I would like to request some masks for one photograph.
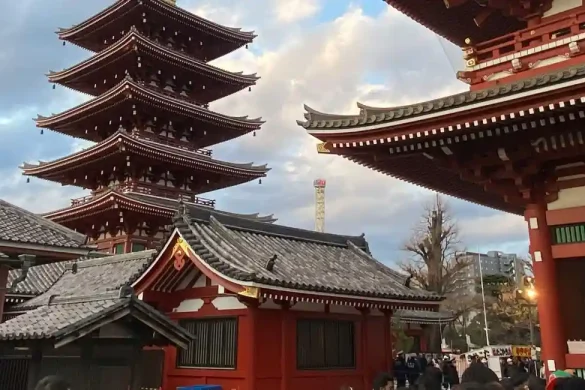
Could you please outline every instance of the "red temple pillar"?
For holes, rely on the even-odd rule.
[[[7,266],[3,265],[0,265],[0,323],[2,322],[4,309],[5,297],[8,286],[7,285],[8,274],[9,270]]]
[[[360,337],[361,341],[360,343],[361,347],[361,359],[363,386],[364,389],[368,389],[371,388],[369,377],[370,373],[370,363],[368,347],[368,321],[369,309],[363,308],[361,310],[361,333]]]
[[[391,310],[383,310],[384,318],[384,335],[385,357],[385,368],[387,372],[393,372],[393,361],[392,338],[392,327],[391,323],[392,319],[392,314]]]
[[[290,306],[288,302],[281,303],[282,310],[281,325],[281,383],[280,390],[289,390],[290,374],[290,369],[294,363],[294,344],[291,344],[291,340],[294,340],[294,335],[293,320],[290,311]]]
[[[256,383],[256,358],[257,352],[253,345],[258,342],[257,335],[257,328],[258,304],[255,300],[247,303],[248,311],[247,309],[248,329],[248,333],[245,337],[248,339],[247,346],[247,374],[246,372],[248,386],[247,387],[248,390],[254,390]]]
[[[546,221],[546,204],[534,204],[528,206],[525,212],[525,218],[528,223],[530,243],[530,251],[533,261],[534,276],[536,281],[538,310],[541,333],[542,358],[548,375],[551,364],[557,369],[566,369],[565,355],[567,351],[566,339],[560,313],[558,288],[557,283],[557,269],[552,254],[550,231]]]

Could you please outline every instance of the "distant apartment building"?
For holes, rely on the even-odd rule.
[[[471,264],[466,271],[466,275],[461,276],[469,280],[470,291],[475,291],[476,282],[480,279],[482,273],[484,277],[490,275],[505,276],[509,277],[514,275],[516,284],[520,284],[525,273],[524,261],[515,254],[509,254],[498,251],[489,251],[486,253],[466,252],[460,256],[468,260]]]

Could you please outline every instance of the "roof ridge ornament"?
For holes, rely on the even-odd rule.
[[[185,217],[187,213],[187,208],[183,200],[181,199],[179,202],[179,207],[178,205],[177,212],[178,216],[183,217]]]

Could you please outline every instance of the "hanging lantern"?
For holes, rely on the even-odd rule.
[[[67,45],[66,44],[66,41],[63,41],[63,46]]]
[[[248,44],[247,45],[246,43],[245,48],[248,49]]]
[[[30,178],[27,178],[27,181],[25,182],[30,183]]]
[[[262,179],[259,179],[259,183],[261,186],[262,182]]]
[[[45,134],[44,133],[44,129],[41,129],[40,132],[41,135]]]
[[[52,87],[53,90],[56,89],[56,85],[54,83]]]
[[[249,92],[251,92],[251,87],[249,87]]]
[[[253,134],[254,137],[256,137],[256,131],[254,131]]]

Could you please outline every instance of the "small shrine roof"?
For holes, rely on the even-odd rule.
[[[133,26],[130,31],[123,38],[107,48],[91,57],[69,68],[57,72],[49,71],[48,78],[50,82],[61,83],[67,84],[70,80],[74,81],[81,77],[81,72],[87,72],[90,67],[104,67],[111,63],[111,57],[119,58],[126,53],[135,53],[135,51],[129,51],[130,44],[135,45],[136,50],[148,54],[152,54],[163,61],[172,63],[209,78],[224,81],[228,83],[236,83],[241,85],[242,87],[254,85],[259,78],[256,74],[247,75],[242,72],[232,72],[224,70],[170,48],[144,36]]]
[[[38,215],[32,213],[26,210],[2,200],[0,200],[0,220],[2,220],[2,224],[0,224],[0,246],[15,248],[22,245],[32,244],[38,246],[45,246],[52,251],[59,251],[59,248],[68,250],[75,249],[79,250],[79,255],[86,253],[95,248],[92,246],[86,245],[87,241],[87,237]]]
[[[80,166],[79,161],[95,161],[96,154],[114,150],[114,152],[127,153],[133,150],[140,155],[146,153],[152,160],[164,159],[170,159],[181,165],[187,162],[203,170],[216,171],[230,171],[234,173],[251,179],[265,176],[270,169],[265,165],[255,166],[251,163],[234,163],[213,159],[207,155],[176,147],[152,141],[129,134],[124,131],[118,131],[103,141],[88,148],[67,156],[48,162],[41,162],[37,164],[24,163],[22,167],[24,175],[37,175],[41,176],[45,173],[61,170],[67,167],[74,168]],[[126,146],[125,150],[121,150],[120,145]]]
[[[0,325],[0,340],[27,340],[50,339],[61,345],[74,340],[80,330],[100,324],[104,325],[117,319],[122,315],[136,318],[161,334],[174,344],[183,347],[187,345],[192,336],[155,309],[137,299],[129,285],[147,268],[157,251],[151,250],[106,257],[99,259],[90,259],[66,263],[62,270],[53,269],[51,274],[58,277],[45,292],[37,297],[11,308],[14,313],[25,312]]]
[[[236,117],[217,113],[192,103],[184,99],[163,94],[160,90],[136,82],[129,75],[115,87],[101,95],[61,113],[46,117],[40,115],[35,119],[38,127],[47,128],[55,128],[78,121],[110,107],[123,100],[138,101],[149,103],[156,107],[162,107],[178,115],[185,115],[197,118],[205,122],[213,122],[222,126],[250,130],[259,129],[264,122],[259,118],[250,119],[246,116]]]
[[[373,107],[360,103],[356,103],[361,113],[353,115],[339,115],[320,112],[305,105],[305,121],[296,121],[299,125],[305,127],[310,134],[317,136],[321,135],[352,134],[373,130],[381,130],[394,126],[404,125],[428,119],[435,119],[439,117],[461,113],[466,110],[470,110],[491,105],[508,102],[513,99],[523,97],[528,93],[535,94],[543,93],[572,84],[577,80],[585,80],[585,65],[581,64],[576,66],[554,71],[529,78],[517,80],[513,82],[475,91],[468,91],[428,101],[401,106],[391,107]]]
[[[430,302],[439,302],[444,298],[419,289],[406,287],[403,281],[403,276],[376,260],[369,254],[368,245],[363,235],[358,237],[317,232],[273,224],[268,224],[222,215],[213,215],[208,211],[181,210],[174,218],[175,227],[199,258],[225,277],[245,283],[252,283],[260,287],[293,289],[299,292],[318,292],[353,296],[357,299],[366,297],[401,301]],[[266,266],[269,260],[275,263],[271,269]]]

